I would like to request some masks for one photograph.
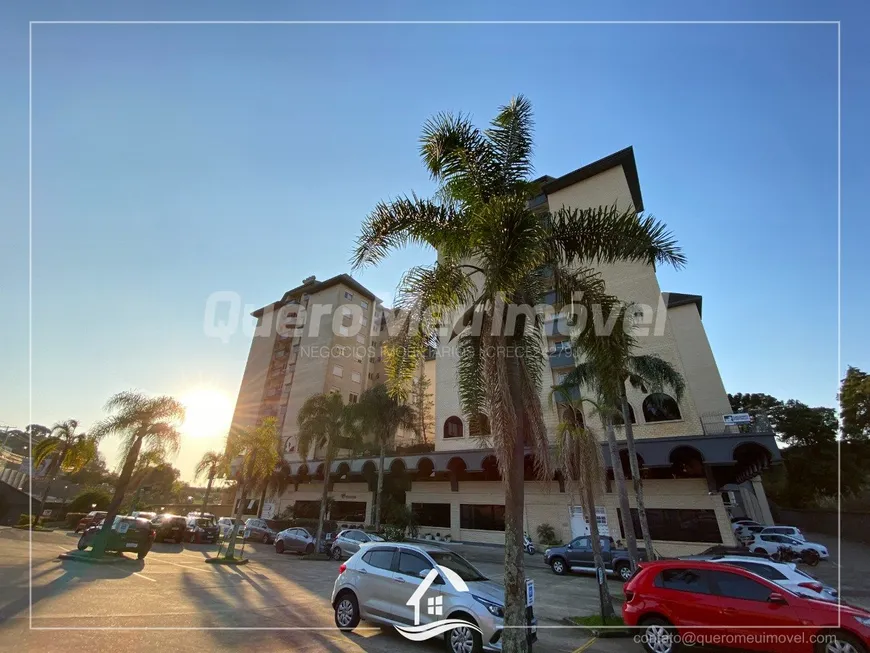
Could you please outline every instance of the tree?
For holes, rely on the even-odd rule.
[[[117,475],[109,471],[106,465],[103,455],[98,451],[96,455],[78,471],[71,472],[66,474],[67,480],[72,483],[88,487],[94,487],[104,484],[113,485],[117,480]]]
[[[754,415],[760,414],[769,415],[773,409],[781,404],[779,400],[769,395],[762,393],[739,393],[735,394],[727,394],[733,413],[746,413]]]
[[[386,449],[394,440],[399,428],[413,429],[415,424],[415,411],[411,406],[404,404],[389,394],[386,385],[378,384],[362,393],[357,404],[352,407],[353,414],[359,421],[359,427],[362,433],[373,437],[379,448],[379,460],[377,486],[373,511],[373,523],[376,529],[381,526],[381,508],[385,470],[384,465]]]
[[[34,447],[33,456],[33,468],[38,468],[45,460],[52,459],[46,473],[47,482],[41,498],[37,518],[42,515],[47,498],[52,484],[61,468],[69,472],[73,472],[81,470],[87,462],[96,455],[97,447],[97,440],[83,433],[75,433],[79,423],[72,418],[55,424],[48,435]]]
[[[671,363],[653,354],[638,355],[639,343],[634,334],[634,320],[632,316],[632,305],[627,305],[621,310],[614,321],[614,327],[609,335],[598,335],[586,330],[578,335],[575,344],[585,356],[587,370],[574,379],[569,375],[562,383],[573,383],[579,381],[581,376],[593,377],[584,379],[600,394],[606,406],[618,405],[625,431],[627,452],[637,506],[637,510],[648,559],[655,560],[655,554],[646,516],[643,482],[640,472],[633,433],[632,415],[626,392],[626,384],[644,393],[649,393],[653,401],[661,400],[664,390],[669,389],[679,402],[685,390],[685,382],[681,374]],[[627,509],[627,495],[623,506],[623,490],[619,487],[621,516],[629,545],[629,552],[633,570],[638,562],[637,556],[632,559],[633,520]],[[620,474],[622,466],[611,424],[608,430],[608,442],[617,485],[624,482],[624,473]]]
[[[434,414],[434,403],[431,392],[431,380],[425,375],[425,366],[421,364],[417,378],[413,380],[410,392],[410,399],[409,403],[414,409],[414,425],[413,429],[418,440],[423,444],[428,444],[430,433],[434,437],[434,426],[429,418],[430,414]]]
[[[280,497],[290,485],[291,473],[291,468],[289,463],[281,456],[277,462],[273,471],[261,481],[261,495],[258,508],[258,517],[262,517],[262,514],[267,494],[273,497],[276,495]]]
[[[352,448],[359,430],[359,425],[355,424],[354,405],[345,405],[341,395],[336,392],[312,395],[304,403],[297,414],[298,434],[298,450],[303,459],[307,459],[310,453],[321,456],[323,463],[323,485],[321,497],[315,546],[318,547],[322,537],[326,511],[329,499],[329,484],[331,464],[338,450],[342,448]]]
[[[843,437],[850,440],[870,440],[870,376],[856,367],[849,366],[846,375],[842,381],[839,396],[842,423]]]
[[[202,457],[194,469],[194,479],[201,479],[203,476],[207,477],[207,485],[202,504],[201,512],[206,512],[207,505],[212,486],[214,479],[220,472],[225,471],[227,461],[224,454],[214,451],[208,451]]]
[[[247,496],[247,491],[254,486],[274,469],[281,455],[277,421],[275,417],[265,417],[256,427],[232,431],[227,438],[226,455],[228,461],[232,461],[231,468],[238,485],[235,523],[241,523]],[[234,557],[238,529],[232,528],[225,556],[230,559]]]
[[[598,437],[583,425],[582,399],[571,400],[571,386],[555,385],[550,395],[550,406],[557,399],[561,415],[556,430],[556,446],[559,470],[571,489],[572,494],[576,493],[590,529],[590,539],[598,584],[600,609],[602,624],[615,614],[607,583],[607,571],[604,564],[597,520],[596,499],[600,494],[604,480],[603,465]]]
[[[525,579],[522,548],[524,501],[524,459],[529,444],[537,478],[550,478],[548,443],[539,394],[543,369],[544,315],[530,308],[543,303],[552,287],[557,301],[608,310],[616,300],[605,292],[603,279],[590,265],[628,261],[682,265],[685,259],[665,227],[655,219],[613,206],[579,210],[564,208],[549,214],[532,209],[530,201],[541,193],[532,178],[532,107],[521,95],[503,107],[486,130],[478,130],[465,115],[438,114],[424,125],[420,153],[428,171],[439,186],[435,199],[424,199],[414,194],[378,204],[363,225],[352,260],[355,268],[378,263],[393,250],[411,244],[432,246],[439,255],[434,265],[413,267],[404,275],[397,293],[395,330],[383,352],[390,394],[403,399],[423,356],[443,323],[449,339],[458,338],[457,385],[462,412],[471,419],[487,415],[492,443],[505,489],[505,611],[504,650],[526,652]],[[508,320],[508,305],[529,307],[514,320]],[[458,321],[451,319],[456,311],[463,313]]]
[[[99,488],[88,488],[76,495],[67,507],[69,512],[89,512],[92,510],[105,510],[111,502],[112,496],[106,490]]]
[[[800,446],[831,445],[835,443],[839,426],[834,408],[818,407],[812,408],[797,400],[789,400],[772,409],[771,413],[773,426],[780,439],[787,444]]]
[[[143,447],[148,451],[174,452],[178,450],[181,436],[178,429],[184,418],[185,412],[184,406],[177,400],[168,396],[149,397],[142,393],[134,391],[124,391],[111,397],[105,405],[105,410],[113,414],[97,423],[90,432],[98,440],[108,435],[119,435],[122,439],[123,464],[100,536],[96,538],[92,551],[94,555],[103,555],[110,529],[130,483],[136,464]]]

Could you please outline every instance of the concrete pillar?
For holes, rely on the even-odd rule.
[[[759,505],[760,515],[762,518],[759,522],[773,526],[774,522],[760,476],[756,476],[752,478],[751,483],[755,496]]]

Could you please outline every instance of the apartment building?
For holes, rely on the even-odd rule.
[[[664,555],[692,553],[716,543],[735,543],[722,493],[739,491],[755,520],[772,521],[758,473],[781,459],[772,431],[764,424],[732,425],[724,420],[732,412],[702,321],[702,297],[692,294],[661,291],[654,267],[637,262],[600,266],[609,292],[642,308],[638,317],[649,333],[639,335],[640,353],[654,353],[673,364],[682,373],[688,387],[682,397],[656,397],[630,388],[628,395],[645,489],[648,520],[657,551]],[[455,348],[444,341],[425,366],[434,396],[434,438],[395,450],[385,459],[386,491],[393,500],[408,504],[417,516],[421,531],[458,541],[498,543],[503,541],[504,493],[493,450],[486,447],[487,426],[484,419],[472,423],[461,413],[457,391]],[[339,356],[303,360],[293,348],[309,342],[307,334],[299,340],[254,339],[237,409],[239,423],[273,413],[280,419],[293,481],[291,488],[275,503],[295,506],[298,514],[317,507],[324,481],[331,484],[333,501],[332,518],[347,524],[369,523],[379,461],[374,455],[334,460],[328,476],[318,460],[302,461],[294,449],[295,410],[314,392],[339,391],[350,401],[355,393],[382,379],[378,361]],[[531,205],[541,211],[616,205],[644,210],[634,151],[629,147],[562,176],[541,178],[542,194]],[[527,456],[525,526],[533,538],[539,524],[550,524],[562,542],[588,532],[588,523],[570,484],[557,474],[547,482],[533,479],[531,454]],[[322,282],[311,281],[285,294],[282,300],[257,312],[262,326],[283,318],[293,322],[293,307],[310,302],[364,301],[372,322],[387,310],[360,285],[344,275]],[[568,345],[569,332],[556,316],[547,323],[548,369],[540,395],[546,408],[550,390],[576,362]],[[622,536],[609,450],[601,445],[608,479],[594,516],[601,531],[621,540]],[[352,344],[360,335],[322,330],[310,342]],[[378,329],[356,342],[377,348],[387,333]],[[605,428],[592,411],[584,416],[586,425],[603,437]],[[552,433],[559,419],[559,407],[544,410],[548,428]],[[622,441],[621,467],[631,477]],[[624,439],[623,427],[617,425],[617,439]],[[349,330],[357,322],[340,319]]]

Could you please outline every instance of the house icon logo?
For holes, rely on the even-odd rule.
[[[428,590],[440,573],[457,592],[469,592],[469,588],[459,575],[452,570],[439,565],[429,571],[423,581],[415,590],[405,604],[414,608],[414,626],[404,627],[396,626],[396,630],[407,639],[414,641],[424,641],[449,631],[457,627],[469,628],[481,632],[477,626],[464,620],[456,619],[437,619],[421,625],[421,605]],[[443,617],[443,595],[439,594],[435,596],[426,597],[424,605],[427,616],[432,617]]]

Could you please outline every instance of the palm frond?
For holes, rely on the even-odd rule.
[[[511,99],[510,103],[500,108],[498,115],[492,120],[490,128],[486,130],[485,134],[491,145],[492,153],[503,191],[510,191],[515,183],[524,181],[534,172],[531,160],[533,149],[533,114],[531,102],[521,94]]]
[[[583,209],[561,208],[550,216],[550,227],[553,239],[560,249],[563,261],[568,264],[575,262],[615,263],[621,261],[643,262],[651,265],[666,264],[679,268],[686,264],[686,259],[672,234],[665,224],[652,217],[639,214],[632,208],[621,210],[614,206]]]
[[[55,436],[48,436],[33,447],[33,467],[38,468],[45,460],[54,455],[64,446],[64,442],[62,438]]]
[[[629,380],[634,386],[639,388],[645,386],[654,393],[659,393],[670,388],[678,402],[682,397],[686,388],[684,377],[671,363],[655,355],[640,355],[638,356],[630,356],[627,361],[627,366],[630,373]]]

